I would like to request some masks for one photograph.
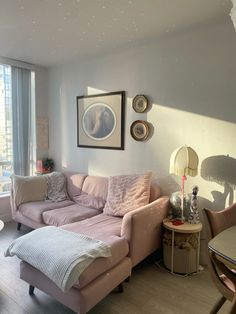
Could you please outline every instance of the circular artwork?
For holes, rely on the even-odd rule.
[[[130,132],[133,138],[138,141],[143,141],[147,139],[149,135],[149,126],[147,122],[141,120],[137,120],[132,123],[130,130]]]
[[[133,101],[132,105],[134,110],[138,113],[144,113],[148,106],[148,102],[147,98],[143,95],[136,95],[133,100]]]
[[[83,115],[82,120],[82,126],[85,133],[88,137],[94,140],[103,140],[111,136],[115,129],[116,125],[116,117],[114,112],[111,107],[106,104],[102,103],[94,103],[87,108]]]

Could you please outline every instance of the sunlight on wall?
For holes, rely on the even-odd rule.
[[[236,164],[236,148],[233,144],[233,140],[236,133],[236,125],[232,123],[170,108],[154,104],[152,109],[148,114],[148,119],[152,124],[156,126],[153,137],[150,141],[153,156],[158,162],[160,169],[168,169],[169,165],[169,157],[174,149],[185,144],[192,147],[197,153],[199,157],[199,175],[193,178],[189,176],[186,185],[186,189],[190,192],[193,185],[197,184],[200,190],[199,194],[205,201],[204,206],[214,208],[216,204],[224,206],[229,204],[229,196],[225,190],[225,186],[228,182],[232,187],[234,185]],[[202,162],[212,156],[211,162],[217,159],[217,164],[213,165],[208,165],[211,169],[212,174],[204,176],[201,170]],[[222,167],[218,155],[222,161],[222,166],[225,168],[218,177],[219,170],[213,168]],[[171,177],[180,184],[180,178],[173,176]],[[235,167],[231,170],[233,160]],[[225,156],[228,155],[233,158]],[[234,194],[234,200],[236,199]],[[232,203],[232,198],[230,201]]]
[[[106,91],[92,87],[88,87],[87,89],[88,95],[98,94],[102,93],[106,93],[109,91]]]
[[[236,163],[236,149],[233,144],[235,133],[236,135],[236,125],[232,123],[184,111],[157,104],[150,104],[149,110],[145,113],[139,114],[134,111],[132,107],[132,98],[126,96],[125,133],[125,150],[96,149],[88,148],[77,148],[74,142],[72,151],[71,129],[73,126],[73,141],[76,141],[76,121],[72,125],[71,116],[77,111],[68,112],[68,98],[65,91],[62,86],[60,94],[60,109],[61,137],[62,147],[61,162],[64,169],[72,169],[96,175],[106,176],[133,173],[139,173],[150,170],[152,171],[157,182],[161,185],[163,194],[170,194],[175,191],[180,189],[181,178],[169,174],[169,164],[170,156],[174,149],[185,144],[192,147],[197,153],[199,157],[199,174],[195,177],[188,177],[186,184],[186,192],[191,193],[192,185],[199,185],[199,192],[200,208],[205,207],[219,209],[223,208],[236,199],[233,179],[236,175],[228,168],[232,167],[232,161]],[[138,142],[133,139],[130,134],[130,126],[132,122],[138,119],[148,121],[153,129],[153,133],[146,142]],[[86,94],[90,95],[109,92],[104,90],[99,89],[89,86]],[[216,168],[221,168],[221,158],[224,163],[225,172],[220,173]],[[203,161],[210,170],[204,169],[204,173],[201,173],[201,167]],[[76,155],[70,156],[74,151]],[[213,165],[209,166],[213,161]],[[217,161],[214,165],[214,160]]]
[[[205,207],[219,210],[236,200],[235,188],[236,184],[236,149],[234,142],[236,131],[236,124],[205,116],[171,108],[166,105],[151,103],[146,113],[138,114],[132,109],[132,98],[126,92],[125,117],[125,150],[82,148],[77,148],[77,126],[75,96],[76,91],[68,93],[65,85],[61,84],[60,97],[56,123],[59,123],[59,130],[56,134],[61,143],[60,148],[61,152],[57,151],[62,169],[86,173],[93,175],[106,176],[135,173],[141,173],[148,170],[153,172],[154,180],[161,185],[162,194],[169,195],[173,192],[180,190],[181,178],[169,174],[169,163],[171,154],[177,147],[185,145],[191,146],[197,153],[199,157],[199,174],[195,177],[188,177],[185,186],[186,193],[191,193],[193,185],[199,185],[199,210]],[[153,130],[149,139],[144,142],[136,142],[130,134],[130,126],[136,120],[143,120],[148,122]],[[88,86],[85,91],[80,93],[86,95],[105,93],[109,91]],[[201,237],[203,250],[205,246],[208,231],[204,227]]]
[[[168,194],[180,189],[180,178],[173,175],[169,175],[169,162],[170,156],[174,149],[185,144],[192,147],[197,153],[199,157],[199,169],[197,177],[188,177],[186,184],[186,191],[191,193],[192,186],[197,184],[199,187],[199,195],[202,207],[216,208],[216,206],[223,208],[236,200],[236,196],[233,184],[234,170],[228,169],[236,157],[236,148],[232,145],[234,137],[236,133],[236,124],[180,110],[170,108],[166,106],[156,104],[152,104],[148,113],[138,114],[132,109],[132,98],[126,98],[126,106],[125,151],[118,151],[106,150],[100,151],[94,150],[90,150],[88,166],[88,170],[92,173],[99,175],[105,175],[126,173],[139,172],[149,170],[153,171],[154,175],[162,187],[163,193]],[[149,122],[153,128],[153,133],[147,142],[138,142],[134,141],[130,134],[129,130],[131,123],[137,119],[141,119]],[[201,163],[205,161],[211,156],[211,162],[218,158],[223,158],[225,171],[226,175],[221,175],[222,178],[217,177],[218,169],[212,169],[212,167],[220,167],[220,161],[215,165],[210,166],[212,174],[204,175],[201,170]],[[95,94],[107,92],[93,87],[88,87],[88,94]],[[230,190],[233,194],[231,197],[227,189],[227,183],[230,183]],[[231,161],[227,159],[226,155],[231,156]],[[235,160],[235,170],[236,168],[236,158]]]

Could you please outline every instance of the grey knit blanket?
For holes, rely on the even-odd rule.
[[[107,257],[111,256],[110,247],[101,241],[92,239],[84,235],[72,232],[59,228],[51,226],[47,226],[33,231],[13,241],[5,252],[5,256],[15,256],[28,263],[40,271],[53,281],[62,291],[66,292],[77,282],[80,275],[93,261],[95,258],[102,257]]]
[[[45,177],[47,181],[47,199],[52,201],[55,202],[59,202],[64,200],[68,198],[66,190],[66,179],[64,175],[62,173],[58,172],[52,172],[52,173],[45,175]]]

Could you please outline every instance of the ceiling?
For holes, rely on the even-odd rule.
[[[126,46],[131,46],[145,40],[180,31],[219,19],[227,19],[232,6],[231,0],[0,0],[0,55],[6,57],[44,66],[50,66],[67,61],[76,57],[80,58],[108,52]]]

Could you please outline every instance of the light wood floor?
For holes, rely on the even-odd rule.
[[[124,293],[113,292],[90,311],[89,314],[175,314],[201,314],[208,313],[219,295],[212,282],[206,269],[197,275],[186,277],[181,277],[173,275],[158,267],[152,261],[148,261],[134,268],[130,283],[125,283],[124,289]],[[50,297],[36,289],[34,298],[28,295],[28,284],[19,279],[19,260],[15,257],[4,258],[3,254],[8,245],[17,237],[27,232],[26,228],[20,232],[16,230],[16,224],[12,222],[5,225],[5,227],[0,233],[0,314],[72,314],[73,312]],[[226,302],[219,313],[224,314],[228,313],[230,303]]]

